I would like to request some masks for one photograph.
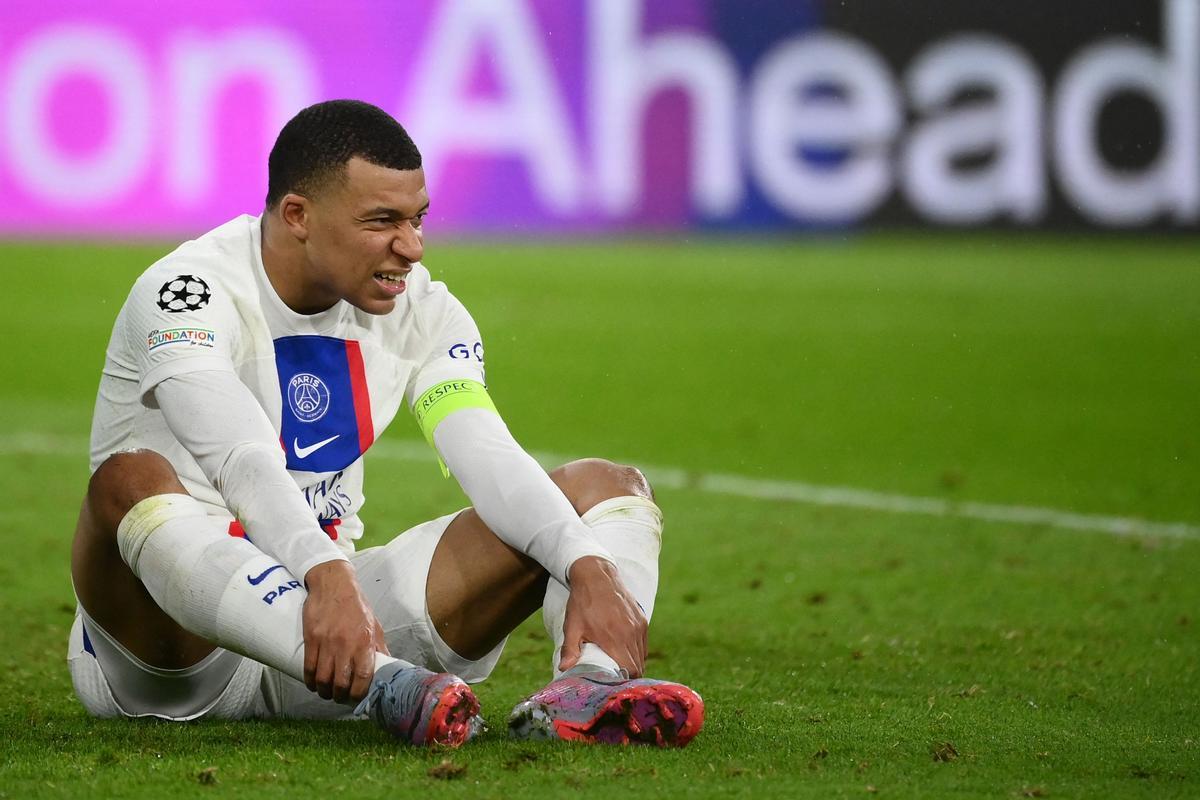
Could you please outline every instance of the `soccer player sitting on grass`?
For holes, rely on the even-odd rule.
[[[379,108],[355,101],[331,101],[306,108],[284,127],[270,155],[267,206],[261,217],[242,216],[173,251],[139,277],[115,323],[100,383],[91,436],[91,477],[72,547],[72,577],[79,604],[67,655],[76,692],[88,712],[101,717],[242,718],[273,716],[326,719],[366,715],[405,742],[459,745],[480,728],[479,704],[468,685],[491,674],[509,632],[540,606],[553,643],[553,681],[518,704],[508,719],[514,737],[684,745],[704,721],[700,696],[681,684],[643,678],[647,628],[656,592],[662,517],[639,470],[596,459],[572,462],[547,474],[515,442],[485,391],[481,336],[466,310],[422,265],[422,221],[429,205],[419,151],[399,124]],[[474,506],[417,526],[380,547],[354,551],[362,531],[363,455],[405,405]],[[396,475],[393,491],[405,492],[404,476]]]

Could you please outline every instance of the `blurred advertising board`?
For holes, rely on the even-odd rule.
[[[613,230],[788,230],[885,224],[964,226],[1196,229],[1200,218],[1200,0],[1158,0],[1114,3],[814,0],[518,0],[169,2],[7,0],[0,12],[0,234],[7,236],[147,236],[199,232],[236,214],[261,210],[268,149],[280,126],[303,105],[332,97],[355,97],[381,105],[409,127],[424,156],[438,230],[487,234],[600,233]]]

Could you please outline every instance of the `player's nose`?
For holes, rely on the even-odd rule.
[[[423,254],[423,239],[420,229],[404,225],[393,240],[392,247],[394,253],[409,263],[421,261]]]

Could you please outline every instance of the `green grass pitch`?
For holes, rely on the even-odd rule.
[[[73,605],[67,549],[87,470],[85,441],[107,333],[132,278],[167,247],[11,245],[0,247],[3,289],[0,473],[4,551],[0,571],[0,797],[558,797],[671,796],[756,797],[1195,797],[1200,795],[1200,394],[1200,270],[1195,239],[893,234],[844,240],[755,242],[732,239],[543,245],[429,244],[427,263],[468,304],[484,332],[491,392],[517,437],[532,450],[608,457],[684,470],[658,489],[668,523],[648,672],[694,685],[706,698],[709,721],[686,751],[535,746],[505,740],[502,720],[513,703],[546,679],[550,649],[536,617],[515,633],[493,678],[477,688],[493,730],[458,752],[400,749],[370,725],[285,722],[171,724],[90,720],[73,699],[63,653]],[[984,502],[1189,524],[1184,537],[1126,536],[947,515],[928,516],[713,493],[703,477],[714,474],[845,487],[962,503]],[[462,497],[433,464],[395,458],[418,433],[400,418],[368,465],[367,545],[457,505]]]

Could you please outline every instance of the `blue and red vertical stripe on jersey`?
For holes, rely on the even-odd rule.
[[[333,472],[343,469],[361,457],[374,441],[370,400],[360,342],[322,336],[287,336],[275,340],[276,364],[282,398],[281,428],[280,435],[289,470],[313,472]]]

